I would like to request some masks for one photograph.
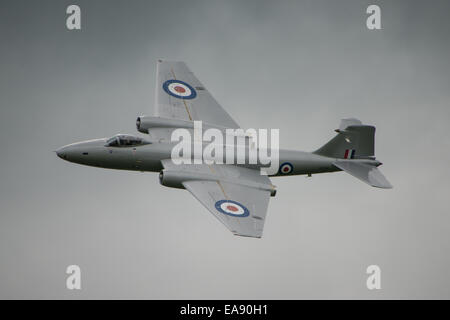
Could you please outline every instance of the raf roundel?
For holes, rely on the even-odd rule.
[[[293,165],[291,164],[292,163],[287,162],[283,163],[280,167],[279,172],[282,174],[288,174],[292,172],[293,170]]]
[[[168,80],[164,82],[162,87],[166,93],[174,97],[181,99],[194,99],[197,95],[197,94],[194,88],[187,83],[180,80],[176,80],[172,79],[173,80]]]
[[[245,217],[249,216],[249,211],[245,206],[240,203],[236,201],[230,200],[220,200],[215,203],[215,208],[220,212],[227,215],[235,217]]]

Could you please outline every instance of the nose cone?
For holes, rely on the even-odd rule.
[[[55,151],[58,157],[62,158],[60,159],[65,159],[66,157],[64,151],[64,149],[66,148],[62,147],[60,148]]]
[[[105,139],[96,139],[94,140],[84,141],[67,145],[60,148],[55,151],[58,157],[64,160],[77,163],[84,164],[89,164],[92,159],[92,154],[96,153],[103,148],[105,143]]]
[[[69,146],[64,146],[60,148],[55,151],[58,157],[62,158],[60,159],[68,160],[70,155],[74,153],[74,151],[75,147],[71,145],[67,145]]]

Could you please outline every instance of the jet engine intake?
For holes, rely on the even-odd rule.
[[[162,170],[159,175],[159,180],[161,185],[168,187],[174,188],[185,189],[184,185],[183,187],[183,182],[193,180],[203,180],[193,173],[180,171],[164,170]]]

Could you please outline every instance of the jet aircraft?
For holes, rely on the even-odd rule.
[[[374,187],[385,188],[392,187],[377,167],[382,163],[375,159],[374,145],[375,126],[366,125],[357,119],[351,118],[342,120],[335,137],[318,149],[312,152],[293,150],[279,150],[279,170],[269,176],[260,174],[261,164],[240,164],[232,165],[223,163],[201,164],[175,164],[171,159],[171,151],[175,144],[171,140],[171,134],[175,129],[182,128],[192,131],[194,127],[194,121],[202,121],[204,128],[215,128],[223,132],[227,129],[239,129],[239,125],[217,102],[205,87],[188,68],[184,62],[157,60],[157,85],[155,95],[155,116],[139,116],[136,121],[137,131],[150,135],[148,139],[132,135],[119,134],[112,137],[79,142],[59,148],[56,152],[59,157],[70,162],[96,167],[126,170],[159,172],[159,180],[162,185],[175,188],[186,189],[235,235],[261,238],[270,197],[277,193],[269,177],[300,175],[310,175],[320,173],[343,171]]]

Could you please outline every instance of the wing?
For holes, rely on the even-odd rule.
[[[215,125],[228,128],[239,128],[239,126],[221,106],[217,102],[208,91],[188,68],[184,62],[164,61],[158,59],[157,68],[156,106],[155,115],[162,117],[186,120],[200,120]]]
[[[230,183],[206,181],[188,181],[183,183],[186,189],[190,192],[220,221],[235,235],[260,238],[262,234],[270,195],[270,191],[263,191]]]
[[[162,160],[163,166],[168,170],[182,170],[184,176],[199,176],[199,180],[190,178],[183,182],[183,186],[198,200],[220,221],[235,235],[259,238],[262,236],[270,195],[274,188],[267,176],[260,175],[259,171],[231,165],[173,165],[170,160]],[[194,175],[187,174],[186,172],[195,173]]]

